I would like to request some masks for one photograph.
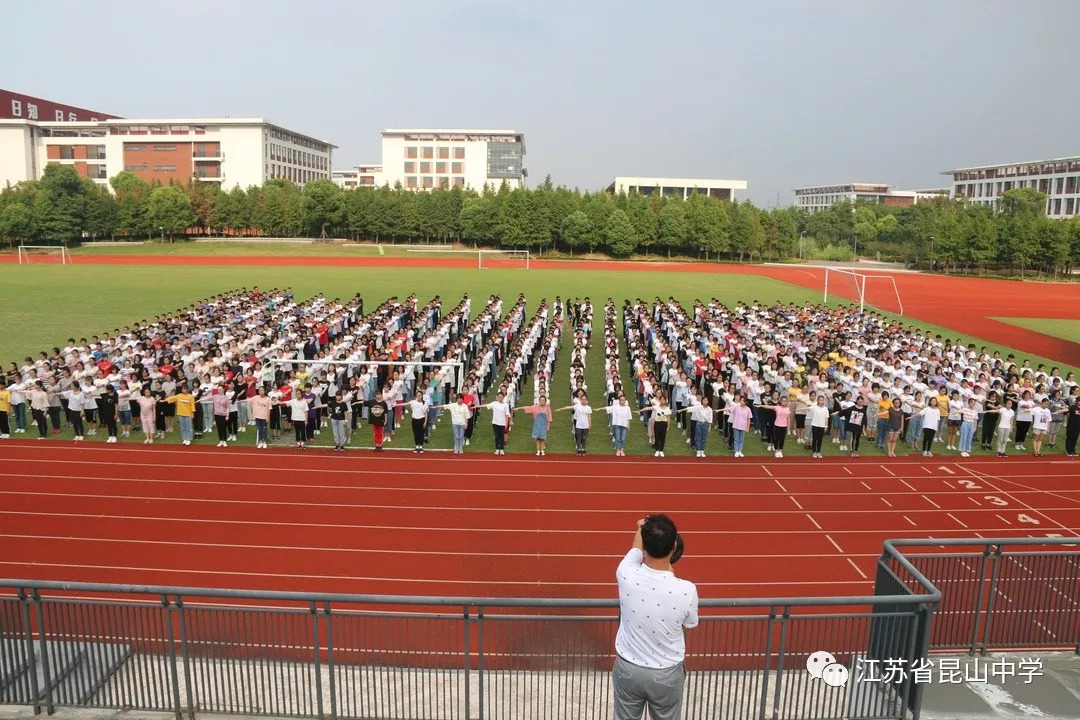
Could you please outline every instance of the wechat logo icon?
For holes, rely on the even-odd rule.
[[[848,669],[844,666],[837,663],[836,658],[830,653],[823,651],[817,651],[809,656],[806,663],[807,670],[812,678],[821,680],[831,687],[839,688],[847,684],[849,677]]]

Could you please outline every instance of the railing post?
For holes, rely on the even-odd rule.
[[[177,656],[175,646],[176,639],[173,624],[173,612],[169,598],[167,594],[163,594],[160,599],[165,611],[164,622],[165,622],[168,646],[167,659],[169,663],[169,675],[172,687],[172,699],[176,720],[182,720],[182,708],[180,696],[179,678],[177,668]]]
[[[471,681],[470,662],[471,664],[470,651],[470,615],[468,606],[463,606],[464,632],[464,701],[465,709],[464,716],[467,720],[471,720]]]
[[[319,632],[318,615],[317,606],[315,601],[310,601],[309,608],[312,619],[312,636],[315,676],[315,682],[317,706],[317,717],[321,720],[324,716],[324,706],[321,679],[321,666]]]
[[[786,650],[786,633],[790,616],[790,606],[785,606],[783,614],[781,618],[781,628],[780,645],[778,650],[777,675],[774,692],[773,705],[773,720],[777,720],[779,716],[779,706],[784,660],[784,654]]]
[[[337,719],[336,677],[335,677],[333,651],[332,630],[331,611],[330,604],[327,600],[323,606],[326,628],[327,667],[329,679],[330,705],[331,718]]]
[[[917,657],[924,660],[928,658],[932,618],[935,606],[920,605],[916,612],[915,619],[917,626],[921,630],[917,639]],[[912,720],[920,720],[921,706],[923,699],[925,687],[923,683],[914,682],[914,678],[908,678],[914,685],[914,696],[911,709],[912,715]]]
[[[974,656],[978,637],[978,631],[980,624],[980,614],[982,610],[982,595],[987,582],[986,571],[989,561],[991,546],[984,547],[979,573],[979,582],[974,611],[974,620],[972,628],[970,648],[969,655]],[[989,615],[989,607],[992,607],[992,593],[988,603],[988,617]]]
[[[766,702],[768,694],[770,672],[770,663],[772,648],[772,639],[773,625],[776,618],[776,607],[771,605],[768,620],[766,626],[766,645],[764,655],[764,672],[758,716],[759,720],[765,720],[766,710]]]
[[[52,680],[49,656],[47,647],[45,621],[39,592],[36,588],[31,591],[31,601],[35,608],[35,615],[38,627],[39,643],[39,652],[41,659],[46,707],[47,714],[52,715],[55,711],[52,689]]]
[[[189,716],[194,720],[196,709],[191,668],[188,645],[189,641],[186,625],[186,615],[183,600],[180,595],[174,595],[174,602],[180,637],[182,660],[184,670],[185,686],[186,690],[185,694]]]
[[[982,655],[986,655],[988,646],[990,641],[994,607],[995,607],[995,594],[997,590],[998,580],[1001,563],[1000,561],[1003,551],[1003,546],[999,544],[993,546],[990,557],[991,571],[986,618],[986,621],[983,627],[983,634],[980,651]]]
[[[478,640],[477,644],[478,648],[477,652],[478,660],[478,716],[479,720],[484,720],[484,704],[485,699],[484,690],[484,633],[483,624],[484,606],[480,605],[477,609],[477,624]]]
[[[18,588],[17,596],[20,602],[20,606],[25,633],[25,650],[27,657],[27,674],[29,679],[31,696],[35,715],[41,714],[40,691],[38,684],[36,668],[36,653],[34,649],[33,634],[29,609],[28,597],[25,588]]]

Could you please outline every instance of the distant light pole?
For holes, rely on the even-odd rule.
[[[161,237],[162,243],[164,240],[164,230],[163,226],[159,226],[159,229],[161,233]]]

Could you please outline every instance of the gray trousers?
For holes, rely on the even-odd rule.
[[[669,668],[659,669],[649,669],[629,663],[617,655],[612,673],[614,694],[614,720],[640,720],[647,703],[650,720],[676,720],[680,717],[685,677],[685,669],[682,663]]]

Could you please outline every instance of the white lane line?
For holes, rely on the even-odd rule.
[[[799,510],[804,510],[804,507],[798,502],[794,496],[789,495],[789,497]]]
[[[227,576],[243,576],[257,578],[285,578],[310,580],[357,581],[384,583],[404,583],[464,585],[553,586],[582,586],[610,588],[611,582],[545,581],[530,580],[520,581],[497,580],[485,578],[481,580],[471,579],[435,579],[428,577],[414,578],[366,576],[271,573],[263,571],[215,570],[184,568],[167,568],[35,562],[33,567],[122,571],[134,573],[154,572],[158,573]],[[759,581],[749,582],[707,582],[695,581],[695,585],[713,587],[740,586],[760,587],[764,585]],[[827,583],[821,581],[771,581],[767,586],[820,586]],[[27,563],[11,561],[0,561],[0,565],[26,567]],[[857,581],[830,581],[826,584],[862,584]]]
[[[907,480],[901,479],[901,483],[905,485],[907,487],[913,492],[918,492],[914,486],[910,484]]]
[[[774,481],[779,488],[780,488],[782,492],[787,493],[788,493],[788,491],[784,485],[778,480],[774,480]]]
[[[964,528],[968,528],[968,526],[956,517],[951,513],[945,513],[949,517],[962,527]]]
[[[996,488],[989,480],[996,480],[1000,482],[1010,482],[1006,479],[1000,478],[996,476],[971,470],[963,465],[958,465],[960,469],[970,474],[976,478],[980,478],[989,485],[992,489],[1017,503],[1035,515],[1041,516],[1044,520],[1057,527],[1076,537],[1080,537],[1080,533],[1049,516],[1044,510],[1036,508],[1020,500],[1010,492],[1003,490],[999,483]]]
[[[892,503],[889,502],[886,498],[882,497],[880,498],[884,504],[889,507],[893,507]]]
[[[853,474],[852,470],[846,466],[843,466],[843,468],[849,475],[852,474]]]
[[[891,476],[895,476],[895,473],[890,469],[884,465],[879,466]]]
[[[762,464],[762,468],[769,477],[773,477],[772,473],[767,466],[763,465]]]
[[[916,524],[911,518],[906,515],[901,516],[912,526],[916,526]]]
[[[980,506],[981,508],[981,503],[975,498],[971,496],[969,496],[969,500],[971,500],[976,506]]]
[[[814,525],[818,530],[821,530],[822,528],[818,522],[808,513],[807,512],[806,516]]]
[[[1011,525],[1012,523],[1008,520],[1000,515],[1001,514],[996,514],[995,517],[996,517],[1003,523],[1007,525]]]
[[[852,558],[846,557],[848,562],[864,580],[868,578],[861,568],[856,564]]]
[[[942,507],[932,500],[926,495],[922,495],[923,498],[936,509],[940,509]]]
[[[826,534],[825,536],[828,541],[832,544],[841,555],[845,555],[844,551],[838,544],[830,535]]]
[[[932,472],[930,469],[930,468],[923,466],[922,468],[925,473],[928,474],[932,474]]]
[[[860,481],[860,482],[867,490],[871,490],[872,488],[864,481]]]

